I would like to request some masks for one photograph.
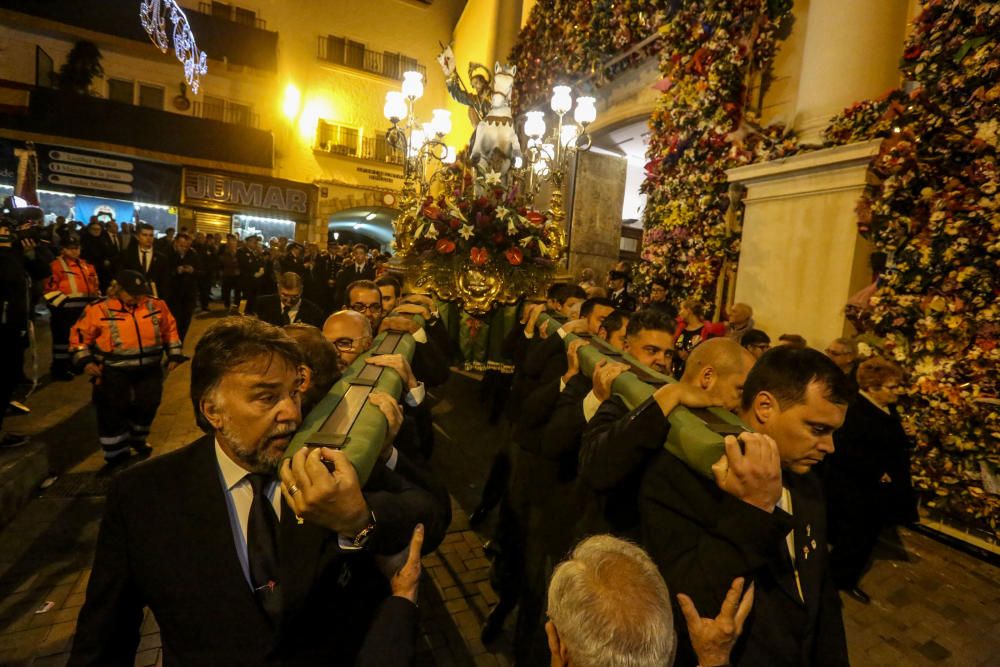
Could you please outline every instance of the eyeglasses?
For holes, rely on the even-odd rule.
[[[351,309],[357,312],[362,313],[366,311],[374,314],[382,311],[382,305],[378,302],[370,304],[356,303],[350,305]]]
[[[336,349],[343,352],[350,352],[356,350],[359,346],[359,341],[364,340],[364,336],[356,338],[351,338],[345,337],[336,339],[332,342]]]

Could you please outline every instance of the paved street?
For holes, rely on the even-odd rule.
[[[102,466],[87,381],[79,377],[73,382],[44,386],[31,399],[32,414],[9,419],[10,428],[29,433],[50,447],[50,459],[59,479],[37,494],[0,533],[0,667],[64,665],[86,586],[103,503],[104,483],[93,475]],[[996,568],[914,532],[902,531],[898,544],[886,539],[880,546],[879,559],[863,582],[874,601],[869,607],[845,599],[845,614],[852,664],[861,667],[888,665],[993,665],[1000,650],[1000,579]],[[422,630],[418,661],[420,665],[508,665],[509,633],[489,652],[478,642],[479,627],[495,597],[488,583],[482,544],[485,536],[469,530],[466,513],[477,499],[494,446],[504,436],[501,428],[487,426],[476,378],[459,374],[434,394],[438,440],[433,462],[452,492],[456,517],[441,549],[424,560],[426,576],[421,592]],[[184,365],[167,379],[163,401],[149,440],[159,454],[181,447],[198,437],[187,392],[188,370]],[[153,617],[147,616],[136,665],[155,665],[160,658],[159,637]],[[186,353],[212,318],[200,316],[193,322]]]

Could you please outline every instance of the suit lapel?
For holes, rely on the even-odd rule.
[[[821,494],[815,493],[816,488],[807,477],[815,474],[810,472],[807,476],[797,479],[791,488],[793,497],[793,506],[796,514],[795,531],[796,556],[800,580],[807,607],[812,615],[818,610],[820,600],[825,559],[826,554],[822,551],[827,547],[821,534],[824,529],[823,515],[825,508]]]

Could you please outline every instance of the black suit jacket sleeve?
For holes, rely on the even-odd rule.
[[[585,375],[579,373],[571,378],[557,398],[541,439],[541,454],[544,458],[555,461],[579,446],[581,435],[587,424],[583,410],[583,401],[591,389],[591,382]]]
[[[430,341],[426,343],[416,343],[411,365],[414,375],[428,387],[433,387],[443,384],[450,376],[450,368],[447,360],[435,344]]]
[[[711,481],[695,472],[678,458],[663,449],[650,464],[641,482],[640,501],[644,545],[657,565],[674,594],[683,592],[691,597],[697,609],[711,616],[720,608],[733,579],[750,574],[766,566],[785,545],[785,537],[793,527],[790,516],[779,509],[767,513],[724,492]]]
[[[365,548],[373,553],[384,555],[395,555],[408,547],[414,527],[421,522],[424,526],[426,543],[440,543],[447,529],[446,511],[435,498],[433,494],[383,465],[377,463],[363,491],[366,500],[376,519],[376,529]]]
[[[74,667],[130,667],[134,664],[136,650],[139,643],[144,602],[129,573],[129,557],[127,553],[125,523],[123,515],[120,487],[115,483],[109,492],[104,516],[99,532],[93,568],[87,589],[86,599],[79,616],[71,657],[68,664]]]
[[[390,596],[380,606],[366,636],[365,641],[356,661],[356,667],[406,667],[410,665],[414,654],[419,614],[417,606],[408,600],[398,596]]]
[[[419,487],[433,496],[437,504],[437,507],[442,513],[439,523],[447,529],[451,522],[452,514],[450,497],[447,488],[427,466],[421,464],[397,450],[397,461],[395,469],[396,473]],[[444,537],[444,531],[437,531],[432,535],[428,534],[425,526],[425,536],[422,549],[423,554],[428,554],[434,551],[440,544]]]
[[[650,397],[630,413],[620,397],[613,395],[610,399],[603,402],[597,412],[588,424],[583,436],[579,460],[579,473],[584,482],[596,491],[607,491],[619,484],[654,452],[661,449],[669,431],[669,423],[655,401]]]

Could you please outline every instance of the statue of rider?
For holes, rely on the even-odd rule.
[[[468,107],[469,121],[474,129],[469,145],[475,145],[475,129],[480,121],[484,120],[489,114],[492,107],[491,93],[492,81],[492,74],[490,69],[482,64],[473,62],[469,64],[468,75],[471,91],[466,86],[457,72],[456,64],[451,46],[449,44],[437,58],[445,77],[447,90],[454,100]]]

